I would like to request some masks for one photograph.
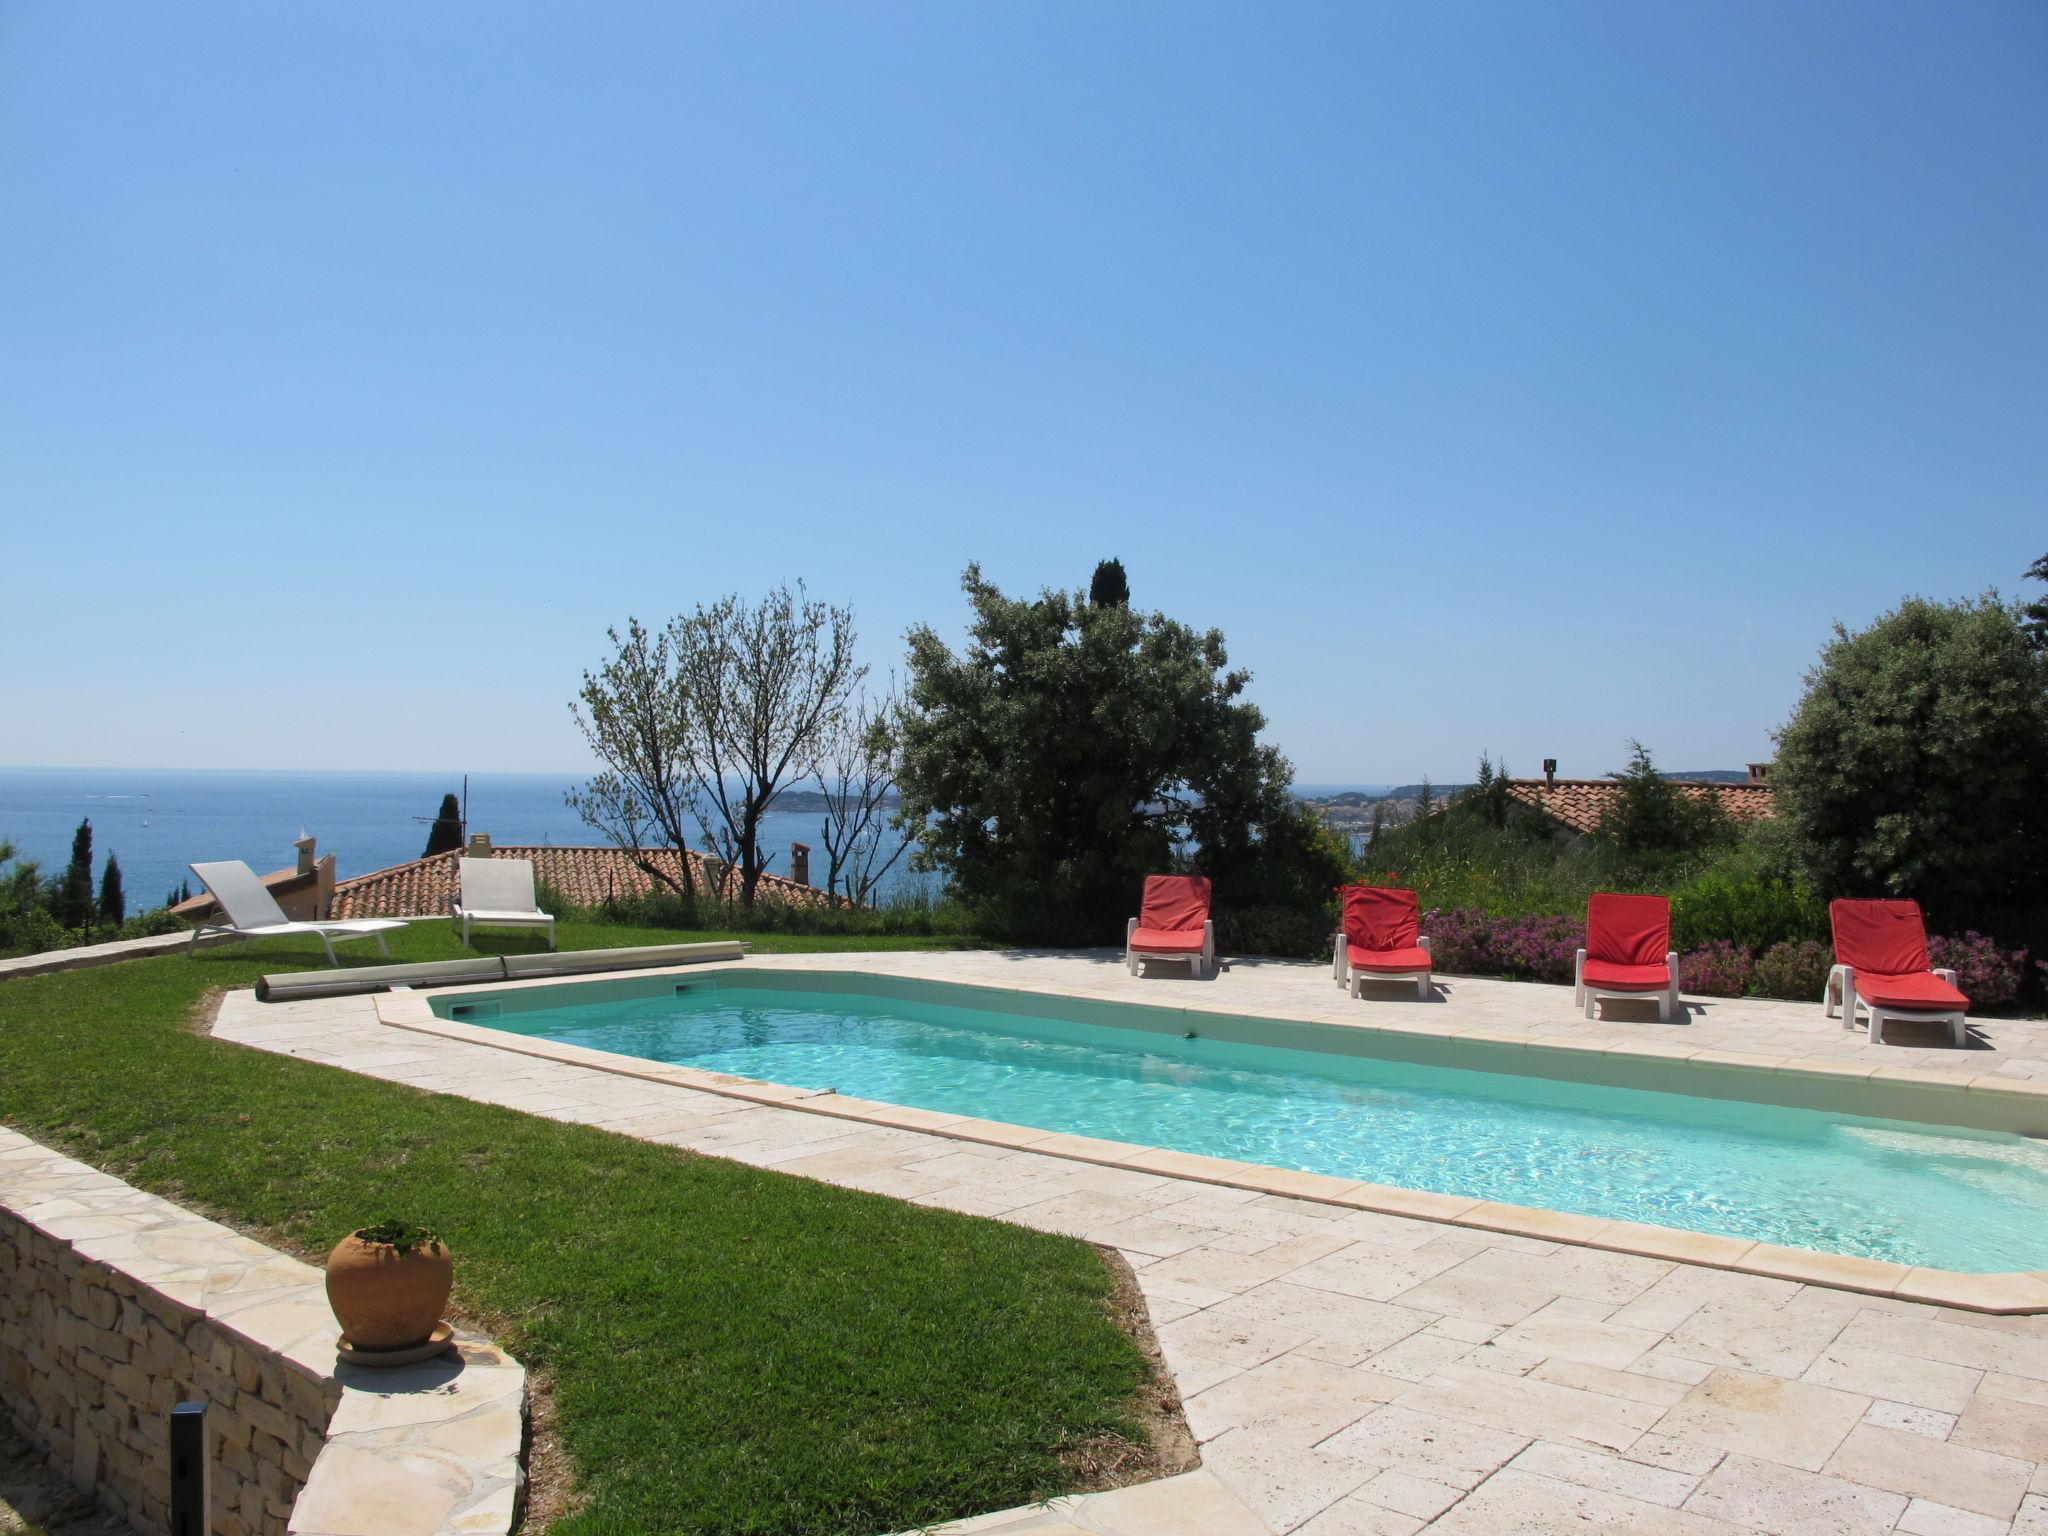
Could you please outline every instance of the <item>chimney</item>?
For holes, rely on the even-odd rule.
[[[810,847],[800,842],[792,842],[790,854],[790,878],[795,882],[802,885],[810,885],[809,862]]]
[[[1772,764],[1768,762],[1760,763],[1751,762],[1747,765],[1750,785],[1755,786],[1762,786],[1767,784],[1769,774]]]
[[[293,843],[297,853],[296,872],[300,875],[307,875],[315,872],[317,862],[315,853],[317,840],[314,835],[303,835]]]
[[[1554,787],[1556,780],[1557,760],[1553,758],[1545,758],[1542,765],[1546,783],[1546,787]]]
[[[487,858],[492,856],[492,846],[489,834],[482,832],[471,832],[468,842],[462,851],[464,856],[474,858]]]

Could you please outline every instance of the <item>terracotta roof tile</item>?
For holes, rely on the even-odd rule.
[[[447,915],[458,888],[457,862],[465,850],[450,850],[336,883],[331,910],[334,919]],[[595,907],[609,900],[649,894],[662,888],[625,850],[609,846],[507,846],[492,847],[489,856],[532,860],[537,881],[576,907]],[[820,907],[844,904],[842,899],[779,875],[763,874],[757,889],[757,900]],[[717,864],[696,851],[686,853],[701,887],[712,886],[723,868],[725,888],[736,897],[739,884],[738,871]],[[679,879],[678,850],[646,849],[640,855]]]
[[[1510,779],[1508,793],[1511,798],[1540,811],[1574,831],[1587,834],[1595,831],[1608,808],[1613,804],[1622,786],[1619,780]],[[1769,784],[1711,782],[1675,780],[1672,785],[1689,798],[1717,800],[1725,814],[1735,822],[1773,815],[1773,790]]]

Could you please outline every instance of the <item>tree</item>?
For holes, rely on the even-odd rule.
[[[1729,825],[1716,799],[1690,795],[1656,769],[1650,752],[1638,741],[1630,740],[1630,766],[1616,777],[1620,787],[1604,812],[1596,830],[1596,838],[1638,864],[1659,862],[1703,847],[1725,834]]]
[[[102,924],[118,927],[125,921],[125,898],[120,867],[116,856],[110,855],[104,868],[97,900],[97,916]]]
[[[587,673],[572,714],[605,770],[565,798],[585,821],[604,832],[654,878],[689,899],[697,884],[686,853],[679,878],[672,877],[647,854],[645,834],[657,828],[678,851],[690,849],[693,829],[740,877],[740,902],[750,908],[766,863],[759,845],[759,824],[776,795],[793,780],[812,776],[866,670],[853,660],[855,636],[851,611],[808,600],[801,582],[794,593],[783,586],[752,606],[733,595],[670,620],[657,634],[631,619],[625,636],[607,631],[617,653],[597,673]]]
[[[752,606],[731,595],[672,622],[669,631],[685,718],[679,736],[705,809],[704,820],[711,843],[725,863],[740,869],[740,903],[751,909],[765,863],[758,837],[760,822],[777,794],[794,779],[813,776],[867,670],[854,661],[855,632],[851,610],[809,600],[801,581],[794,592],[781,586]]]
[[[2021,627],[2036,650],[2048,650],[2048,594],[2021,607]],[[2048,554],[2033,563],[2024,574],[2029,579],[2048,583]]]
[[[70,929],[86,929],[91,925],[94,913],[94,895],[92,873],[92,838],[91,825],[88,819],[81,822],[75,833],[69,863],[52,890],[49,904],[52,915],[61,926]]]
[[[421,857],[430,857],[461,848],[464,843],[464,827],[458,798],[453,792],[444,795],[438,812],[432,823],[427,844]]]
[[[917,867],[942,870],[987,932],[1022,941],[1105,943],[1121,935],[1146,875],[1188,865],[1218,880],[1219,903],[1259,900],[1291,889],[1292,859],[1323,859],[1329,854],[1289,792],[1291,768],[1275,749],[1258,741],[1264,716],[1242,697],[1249,674],[1229,670],[1222,634],[1053,590],[1029,601],[1008,597],[970,564],[962,580],[974,618],[966,651],[956,656],[929,626],[911,630],[900,771],[903,819],[919,838]]]
[[[1512,803],[1509,793],[1510,774],[1505,762],[1495,765],[1484,750],[1479,759],[1475,784],[1460,798],[1460,804],[1496,830],[1505,828]]]
[[[693,828],[701,825],[691,754],[684,739],[691,722],[669,630],[651,634],[635,617],[623,637],[615,628],[606,631],[616,653],[594,673],[585,671],[578,701],[569,707],[592,752],[607,766],[581,788],[567,791],[564,801],[587,822],[629,853],[653,880],[689,900],[698,889],[689,853]],[[679,854],[674,875],[650,856],[644,837],[656,829]]]
[[[908,845],[904,837],[889,838],[888,803],[896,788],[898,743],[896,725],[900,704],[893,689],[878,702],[864,695],[848,711],[823,755],[819,776],[826,806],[820,837],[828,856],[827,891],[838,894],[844,881],[844,894],[856,905],[869,905],[881,880],[902,857]]]
[[[1125,569],[1120,559],[1111,558],[1099,562],[1092,576],[1089,597],[1089,604],[1107,606],[1128,606],[1130,595]]]
[[[1810,883],[1823,896],[1914,896],[1937,922],[1951,926],[1982,922],[2037,901],[2039,873],[2048,863],[2048,653],[2031,647],[2021,613],[1992,595],[1950,604],[1911,598],[1857,634],[1840,625],[1806,680],[1805,694],[1777,738],[1774,797]]]

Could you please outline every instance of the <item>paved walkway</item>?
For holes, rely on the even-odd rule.
[[[214,1032],[224,1039],[762,1166],[1115,1245],[1135,1268],[1202,1451],[1203,1469],[1185,1478],[975,1520],[964,1528],[1016,1534],[1364,1536],[1590,1531],[1795,1536],[1897,1532],[1910,1536],[2048,1535],[2048,1317],[2001,1317],[1259,1193],[892,1126],[865,1125],[383,1025],[371,998],[264,1006],[241,993],[226,1000]],[[2027,1077],[2048,1066],[2048,1032],[2040,1024],[1994,1024],[1972,1049],[1871,1047],[1806,1006],[1712,1003],[1683,1025],[1585,1024],[1563,989],[1453,979],[1431,1014],[1444,1032],[1559,1030],[1579,1040],[1641,1045],[1648,1030],[1699,1048],[1878,1064],[1905,1057],[1936,1071]],[[1113,956],[920,955],[779,956],[745,964],[871,970],[1227,1009],[1298,998],[1301,1018],[1395,1005],[1350,1004],[1315,967],[1241,964],[1213,983],[1131,980]]]

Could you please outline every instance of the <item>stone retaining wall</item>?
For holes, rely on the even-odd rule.
[[[512,1530],[519,1509],[525,1396],[523,1368],[486,1341],[464,1336],[460,1354],[394,1373],[339,1366],[321,1271],[0,1128],[0,1405],[60,1471],[146,1534],[169,1530],[168,1412],[179,1400],[207,1401],[214,1535],[462,1532],[477,1536]]]

